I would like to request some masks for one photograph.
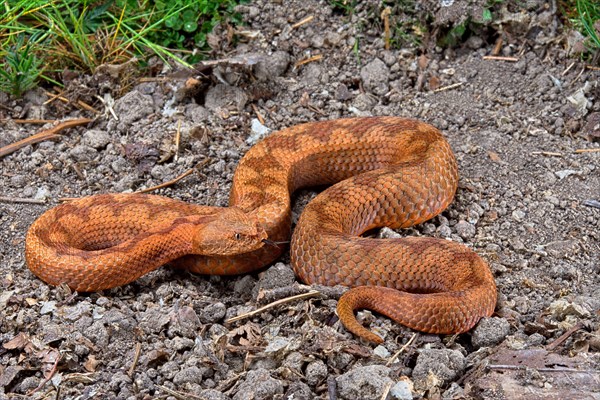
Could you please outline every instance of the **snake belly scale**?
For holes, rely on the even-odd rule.
[[[26,241],[26,260],[31,272],[54,286],[63,283],[78,291],[96,291],[126,284],[166,263],[201,274],[241,274],[259,269],[278,259],[284,248],[276,243],[288,241],[291,233],[291,193],[301,187],[333,184],[305,207],[292,236],[290,248],[292,267],[299,278],[307,284],[342,285],[353,287],[339,299],[338,314],[346,329],[368,340],[381,343],[381,338],[360,325],[353,314],[358,307],[372,309],[416,330],[439,334],[462,333],[472,328],[480,318],[492,315],[496,302],[496,287],[490,269],[483,259],[463,245],[443,239],[420,237],[375,240],[360,235],[376,227],[404,228],[426,221],[443,211],[453,199],[458,183],[457,163],[449,145],[438,130],[420,121],[394,117],[352,118],[301,124],[277,132],[252,147],[241,160],[234,175],[229,207],[201,206],[159,196],[136,194],[106,194],[82,198],[50,209],[37,219],[28,231]]]

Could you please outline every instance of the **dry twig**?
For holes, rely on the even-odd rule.
[[[515,57],[497,56],[484,56],[483,59],[486,60],[504,61],[515,62],[519,61],[519,58]]]
[[[295,29],[301,26],[310,22],[314,19],[314,16],[311,15],[292,25],[291,28],[294,29]]]
[[[229,319],[224,322],[229,323],[237,321],[243,319],[248,318],[261,313],[269,309],[283,304],[302,299],[313,297],[320,295],[320,291],[312,290],[309,292],[286,298],[273,302],[255,310]]]
[[[406,348],[412,344],[417,335],[417,333],[413,333],[412,337],[408,340],[408,342],[404,345],[389,359],[385,365],[386,365],[386,367],[391,365],[400,354],[405,351]]]
[[[320,60],[323,58],[323,55],[317,55],[310,57],[296,62],[294,66],[296,68],[302,65],[312,62]]]
[[[141,347],[142,347],[140,342],[137,342],[136,344],[134,358],[131,366],[130,367],[128,371],[128,376],[132,379],[141,353]]]
[[[452,89],[462,86],[465,83],[461,82],[459,82],[457,83],[442,87],[439,88],[434,90],[433,93],[435,93]]]
[[[565,341],[573,334],[577,331],[584,328],[584,327],[583,323],[579,322],[573,326],[573,327],[568,330],[562,335],[554,341],[545,347],[547,351],[552,351],[562,344]]]
[[[66,129],[86,124],[93,120],[86,118],[80,118],[62,122],[55,126],[47,130],[38,133],[24,139],[0,148],[0,157],[2,157],[28,145],[38,143],[43,141],[56,139],[61,137],[60,132]]]
[[[533,155],[541,155],[548,156],[563,157],[563,154],[557,152],[539,151],[535,151],[530,153]]]
[[[38,199],[22,198],[18,198],[6,196],[0,196],[0,202],[11,203],[15,203],[36,204],[44,204],[47,202],[44,200]]]
[[[182,174],[171,180],[152,187],[140,190],[135,193],[146,193],[170,186],[178,182],[184,178],[191,174],[195,171],[195,168],[191,168]]]

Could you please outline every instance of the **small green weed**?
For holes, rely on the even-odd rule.
[[[575,27],[581,30],[584,35],[588,37],[588,42],[586,43],[591,52],[600,50],[600,3],[588,0],[577,0],[576,2],[577,18],[573,19],[572,21]]]
[[[6,53],[2,64],[0,64],[0,91],[5,92],[17,97],[20,97],[24,92],[33,88],[37,85],[37,81],[43,71],[41,59],[37,57],[33,50],[32,42],[24,43],[24,35],[19,35],[15,43]]]
[[[39,77],[50,79],[66,68],[90,72],[103,64],[120,64],[136,56],[142,60],[154,53],[166,61],[173,60],[188,67],[208,51],[206,36],[219,23],[226,20],[240,23],[240,17],[234,11],[234,7],[243,0],[52,0],[6,0],[0,8],[0,63],[4,59],[3,65],[5,70],[0,77],[5,84],[0,89],[12,93],[23,93],[18,87],[27,87],[36,82]],[[43,65],[45,73],[22,77],[19,68],[24,67],[26,62],[30,63],[28,67],[40,69]],[[23,37],[28,46],[18,45],[16,37]],[[39,41],[31,42],[34,36],[40,37]]]

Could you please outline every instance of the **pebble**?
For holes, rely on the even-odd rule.
[[[474,237],[476,233],[476,229],[475,226],[466,221],[462,220],[456,224],[455,228],[459,236],[464,239],[468,239]]]
[[[375,59],[361,68],[360,75],[366,89],[376,95],[381,95],[386,94],[389,90],[390,70],[380,58],[375,58]]]
[[[242,383],[238,386],[236,394],[233,396],[233,400],[248,400],[269,399],[273,398],[277,395],[283,394],[283,385],[281,381],[272,377],[266,369],[260,368],[259,369],[248,371],[246,377]]]
[[[356,367],[340,376],[336,378],[337,385],[340,398],[350,400],[354,400],[358,399],[365,400],[377,400],[381,399],[383,391],[389,385],[394,382],[389,378],[390,368],[380,365],[371,365],[367,366]]]
[[[205,96],[205,106],[209,111],[217,112],[221,109],[225,109],[232,105],[234,106],[235,110],[240,111],[244,108],[248,100],[248,97],[244,91],[244,90],[238,87],[224,84],[217,84],[208,90]]]
[[[296,281],[295,275],[292,269],[287,265],[283,263],[279,262],[274,265],[266,270],[259,279],[257,287],[258,290],[262,289],[265,290],[288,286],[292,284]]]
[[[307,366],[305,374],[308,385],[315,387],[325,381],[328,372],[327,367],[322,360],[317,360],[312,362]]]
[[[303,382],[299,381],[291,383],[288,388],[285,394],[284,399],[297,400],[312,400],[318,398],[315,393],[311,391],[309,386]]]
[[[394,399],[401,400],[412,400],[413,398],[410,381],[402,380],[396,383],[390,390],[390,394]]]
[[[173,379],[173,383],[180,386],[186,383],[191,383],[200,384],[202,380],[202,372],[199,367],[194,366],[190,366],[192,367],[187,367],[182,369],[174,375]]]
[[[425,349],[420,351],[416,364],[413,370],[413,377],[415,384],[415,389],[420,390],[429,390],[435,387],[441,387],[454,380],[464,371],[466,364],[466,360],[462,353],[455,350],[447,349]]]
[[[205,307],[197,310],[198,314],[198,317],[202,323],[214,323],[222,320],[226,313],[227,309],[226,305],[221,302],[216,302]]]
[[[472,343],[475,348],[490,347],[500,343],[510,332],[510,325],[506,319],[495,317],[490,318],[482,318],[473,331],[471,339]]]
[[[119,126],[124,127],[131,125],[132,123],[141,119],[154,112],[152,96],[143,94],[137,90],[133,90],[116,100],[113,108],[119,119]]]
[[[111,142],[111,138],[109,134],[105,131],[97,129],[92,129],[84,132],[82,139],[82,144],[90,147],[96,149],[100,149],[105,147]]]
[[[284,51],[276,51],[271,54],[260,59],[258,63],[253,66],[253,71],[256,78],[261,81],[271,81],[275,78],[284,74],[288,67],[290,62],[290,55]]]

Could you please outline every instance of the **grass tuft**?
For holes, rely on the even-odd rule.
[[[0,90],[18,96],[35,85],[40,78],[52,81],[65,69],[73,69],[92,74],[98,66],[105,64],[120,64],[135,57],[142,60],[155,54],[164,61],[173,61],[188,67],[208,53],[207,36],[217,24],[228,21],[240,22],[239,16],[234,12],[234,8],[241,0],[99,0],[6,0],[0,8]]]

